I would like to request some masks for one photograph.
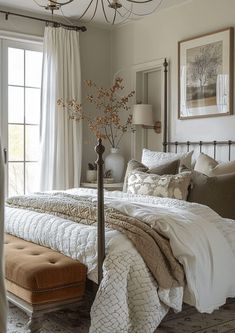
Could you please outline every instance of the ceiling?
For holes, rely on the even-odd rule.
[[[41,8],[36,4],[34,0],[0,0],[0,9],[4,7],[4,9],[9,8],[9,10],[17,10],[30,12],[34,14],[47,15],[52,15],[43,8]],[[70,19],[75,20],[79,19],[79,18],[86,8],[90,1],[91,0],[74,0],[73,2],[62,7],[62,11],[55,11],[54,16],[58,15],[68,20]],[[154,0],[147,4],[136,4],[134,8],[137,13],[145,13],[145,14],[153,12],[155,9],[158,11],[171,7],[179,5],[186,2],[191,0]],[[101,24],[106,24],[105,18],[102,11],[101,4],[101,0],[99,0],[99,4],[97,12],[93,20],[93,22]],[[84,21],[88,21],[92,14],[92,11],[86,14],[83,18]],[[43,4],[47,4],[47,0],[36,0],[36,2]],[[107,7],[107,15],[113,12],[113,10]],[[112,20],[111,16],[107,17]],[[120,0],[121,4],[122,0]]]

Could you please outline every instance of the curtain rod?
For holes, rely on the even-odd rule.
[[[7,11],[1,10],[0,9],[0,13],[2,13],[6,15],[5,17],[7,21],[8,20],[8,16],[11,15],[25,18],[34,20],[43,22],[48,23],[54,24],[55,26],[59,26],[67,28],[74,30],[81,30],[83,32],[87,31],[87,28],[84,26],[74,26],[68,25],[55,21],[39,18],[27,15],[20,14]]]

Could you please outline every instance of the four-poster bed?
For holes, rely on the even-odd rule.
[[[87,268],[88,279],[99,285],[91,311],[91,333],[130,332],[140,332],[153,333],[170,308],[177,312],[181,310],[183,301],[195,306],[199,311],[209,312],[225,302],[226,296],[235,297],[234,277],[235,271],[235,229],[231,220],[223,219],[208,207],[176,199],[180,189],[175,186],[174,196],[160,197],[129,192],[104,192],[103,183],[103,159],[104,147],[100,138],[95,149],[97,154],[98,190],[84,189],[73,189],[63,192],[34,194],[30,196],[10,198],[7,202],[6,231],[16,237],[51,248],[84,264]],[[167,140],[167,60],[164,64],[164,116],[163,151],[169,150],[173,143]],[[190,172],[186,171],[185,175],[187,191],[190,179]],[[181,175],[171,175],[169,179],[180,182]],[[220,272],[230,269],[231,274],[220,278]],[[230,159],[233,141],[228,141]],[[174,142],[176,153],[178,146],[185,143]],[[187,141],[187,151],[193,143]],[[162,178],[161,185],[165,185],[166,179]],[[199,148],[207,144],[200,141]],[[218,142],[213,142],[216,151]]]

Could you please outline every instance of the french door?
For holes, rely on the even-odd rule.
[[[38,164],[39,154],[39,142],[41,81],[42,63],[42,45],[34,43],[20,42],[9,40],[1,40],[1,138],[4,156],[6,181],[5,183],[7,196],[17,195],[30,193],[38,190],[39,180]]]

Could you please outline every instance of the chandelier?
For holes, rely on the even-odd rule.
[[[34,0],[34,1],[38,6],[47,9],[45,10],[50,10],[52,14],[56,10],[60,10],[61,8],[61,7],[74,1],[75,0],[67,0],[63,1],[59,0],[51,0],[43,1],[39,2],[38,0]]]
[[[96,17],[98,22],[102,17],[106,22],[112,24],[117,24],[122,23],[128,20],[136,19],[152,13],[158,9],[161,5],[164,0],[77,0],[77,4],[78,16],[74,11],[74,16],[78,19],[83,19],[86,21],[92,21]],[[61,10],[64,17],[64,14],[61,7],[74,1],[75,0],[32,0],[36,3],[41,7],[51,11],[53,15],[54,10]],[[73,6],[74,10],[76,7]]]
[[[107,23],[116,24],[122,23],[128,20],[135,19],[153,13],[161,4],[164,0],[90,0],[88,4],[79,18],[80,19],[84,18],[90,21],[99,13],[103,15],[104,18]]]

